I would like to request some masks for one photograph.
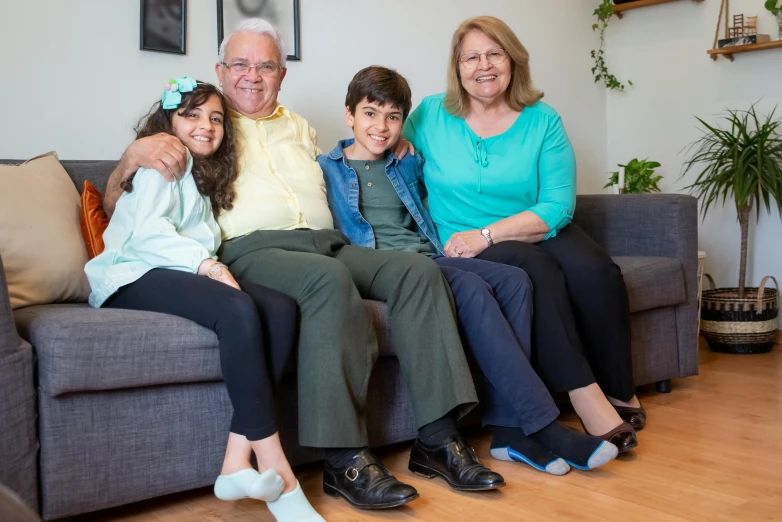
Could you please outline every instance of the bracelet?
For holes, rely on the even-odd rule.
[[[219,279],[223,274],[223,267],[228,268],[223,263],[217,262],[210,267],[206,272],[207,277],[211,279]]]

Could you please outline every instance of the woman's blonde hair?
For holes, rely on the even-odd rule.
[[[453,35],[447,77],[447,89],[444,101],[444,107],[451,114],[462,117],[466,116],[470,106],[469,95],[461,84],[459,58],[462,53],[462,44],[465,37],[469,32],[477,29],[496,42],[504,49],[511,61],[511,80],[506,92],[506,101],[511,108],[516,111],[521,111],[524,107],[533,105],[543,97],[543,92],[535,89],[532,83],[529,65],[529,54],[509,26],[499,19],[491,16],[482,16],[469,19],[462,23]]]

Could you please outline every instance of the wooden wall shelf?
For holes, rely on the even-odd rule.
[[[711,56],[712,60],[716,60],[721,55],[733,62],[734,58],[734,54],[744,53],[776,48],[782,48],[782,40],[773,41],[751,44],[713,49],[708,50],[707,53]]]
[[[635,1],[613,6],[613,13],[616,14],[618,18],[622,18],[624,11],[636,9],[650,6],[669,3],[678,1],[680,0],[637,0]],[[692,0],[696,2],[701,2],[704,0]]]

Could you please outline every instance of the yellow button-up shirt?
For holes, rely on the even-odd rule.
[[[268,117],[252,119],[233,111],[229,111],[234,125],[239,159],[238,164],[239,175],[235,184],[235,197],[232,210],[221,213],[218,219],[225,240],[242,236],[257,230],[290,230],[299,228],[326,229],[333,228],[333,220],[327,204],[325,182],[316,158],[321,152],[316,143],[316,134],[305,119],[278,104],[274,112]]]

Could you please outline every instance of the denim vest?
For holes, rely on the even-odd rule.
[[[350,241],[354,245],[375,248],[376,244],[374,232],[371,226],[361,214],[359,210],[359,189],[358,176],[344,155],[343,149],[351,145],[355,139],[341,140],[330,153],[318,156],[317,160],[323,172],[326,186],[328,203],[334,220],[334,224]],[[443,255],[443,247],[437,237],[433,223],[421,200],[426,197],[426,190],[422,182],[422,172],[423,158],[419,155],[407,155],[400,161],[391,152],[387,151],[386,173],[401,200],[415,221],[420,235],[432,242],[439,254]]]

